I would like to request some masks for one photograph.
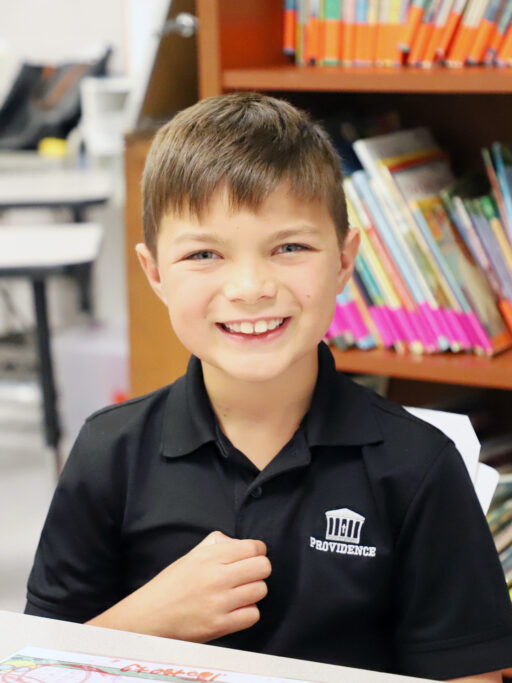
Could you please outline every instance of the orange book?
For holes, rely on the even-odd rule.
[[[305,30],[305,39],[304,58],[306,64],[314,64],[318,63],[320,52],[319,9],[319,0],[308,0],[308,5]]]
[[[505,36],[509,24],[512,17],[512,2],[507,1],[502,7],[500,12],[498,14],[488,47],[484,57],[484,63],[488,65],[493,63],[497,55]]]
[[[477,29],[486,6],[488,0],[469,0],[467,5],[458,30],[446,59],[448,66],[456,68],[462,67],[469,53],[472,42],[476,36]]]
[[[295,0],[286,0],[285,3],[284,17],[283,32],[283,50],[285,54],[293,55],[295,51],[296,23],[296,7]]]
[[[496,19],[500,11],[501,7],[507,0],[489,0],[488,6],[479,26],[468,56],[468,63],[473,64],[479,64],[483,61],[486,51],[490,43],[493,32],[496,26]]]
[[[375,60],[378,65],[383,66],[399,66],[402,61],[402,54],[399,46],[404,35],[405,25],[401,20],[401,15],[402,5],[400,0],[381,0],[378,14],[379,20],[378,27],[376,31],[376,45]]]
[[[321,33],[321,50],[324,49],[321,56],[323,65],[337,65],[339,62],[341,33],[340,29],[341,15],[340,11],[341,9],[340,0],[325,0],[323,11],[323,30]]]
[[[342,34],[340,56],[340,60],[343,65],[348,66],[353,64],[355,52],[355,22],[356,0],[344,0],[342,11],[342,26],[341,30]]]
[[[444,59],[450,49],[457,32],[462,19],[462,16],[467,0],[455,0],[453,7],[450,12],[445,26],[441,36],[440,42],[437,51],[437,58]]]
[[[423,19],[424,14],[430,4],[431,0],[413,0],[410,6],[403,35],[400,41],[399,46],[402,52],[408,53],[411,49],[420,25]]]
[[[510,23],[508,28],[503,41],[500,47],[497,55],[496,60],[499,65],[505,65],[509,66],[512,65],[512,24]]]
[[[441,43],[442,36],[451,10],[455,0],[443,0],[440,6],[434,21],[432,30],[426,47],[422,57],[422,66],[429,67],[433,65],[436,60],[437,51]]]
[[[423,19],[417,31],[416,37],[409,53],[407,62],[411,65],[419,66],[423,61],[426,50],[433,32],[435,18],[439,10],[442,0],[433,0],[428,9],[424,14]]]

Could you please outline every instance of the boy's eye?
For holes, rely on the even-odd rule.
[[[289,243],[281,246],[279,249],[285,249],[285,253],[294,253],[297,249],[300,250],[307,250],[310,248],[304,245],[293,243]]]
[[[202,251],[196,252],[188,256],[187,256],[185,260],[212,260],[207,256],[210,255],[215,255],[213,251],[204,250]]]

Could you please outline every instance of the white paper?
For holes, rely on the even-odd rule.
[[[498,472],[489,466],[479,462],[480,444],[468,416],[450,412],[403,406],[406,410],[416,417],[425,421],[439,429],[453,441],[465,464],[475,488],[477,495],[485,515],[488,510],[498,482],[499,476]]]
[[[206,683],[304,683],[304,681],[227,671],[209,667],[179,664],[159,663],[137,660],[75,653],[28,646],[0,663],[0,682],[13,683],[81,683],[85,680],[89,683],[134,683],[134,679],[150,680],[187,681]]]

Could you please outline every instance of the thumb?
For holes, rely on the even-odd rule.
[[[220,531],[213,531],[200,542],[199,546],[207,545],[211,545],[217,543],[227,542],[233,540],[232,538],[226,535]]]

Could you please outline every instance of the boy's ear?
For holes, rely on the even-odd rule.
[[[155,259],[148,248],[145,243],[138,243],[135,248],[139,262],[144,272],[151,287],[155,293],[161,300],[164,304],[168,304],[163,289],[159,269]]]
[[[338,288],[337,293],[340,294],[345,287],[353,272],[356,258],[360,243],[360,233],[358,228],[354,227],[350,227],[345,239],[343,248],[340,252],[340,267],[338,275]]]

